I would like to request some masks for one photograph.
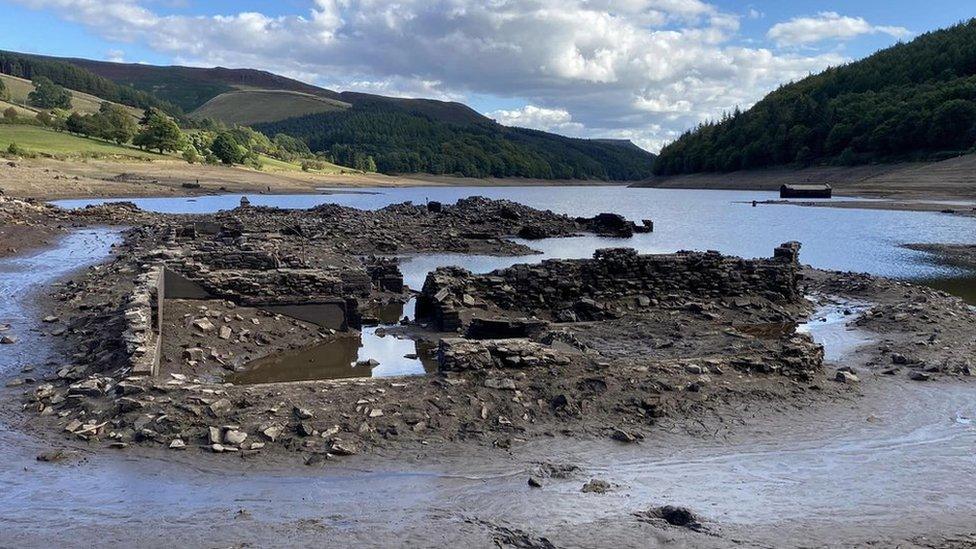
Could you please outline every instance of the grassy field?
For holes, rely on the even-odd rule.
[[[63,158],[92,156],[103,157],[121,157],[147,159],[165,158],[169,157],[145,151],[129,146],[122,146],[99,140],[71,135],[36,126],[4,124],[0,124],[0,151],[5,151],[12,142],[33,153],[45,154]]]
[[[10,92],[11,102],[24,109],[36,113],[36,109],[31,108],[27,103],[27,96],[33,89],[33,85],[30,81],[4,74],[0,74],[1,78]],[[72,95],[72,110],[85,114],[97,112],[103,100],[95,96],[69,89]],[[122,106],[135,118],[141,118],[143,111],[132,107]]]
[[[36,115],[36,111],[27,107],[25,107],[12,103],[4,101],[0,101],[0,112],[4,111],[11,107],[13,107],[17,112],[19,116],[28,117],[32,117]]]
[[[271,122],[308,114],[340,110],[350,107],[347,103],[304,93],[279,90],[240,90],[222,94],[212,99],[194,111],[192,115],[198,118],[207,117],[222,121],[227,124],[250,125],[263,122]]]
[[[300,162],[292,163],[261,155],[260,160],[263,171],[272,172],[302,172],[301,166]],[[352,169],[329,163],[324,163],[323,169],[313,170],[309,173],[332,175],[348,173],[363,173]]]

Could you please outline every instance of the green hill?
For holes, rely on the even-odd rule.
[[[37,76],[44,76],[63,87],[108,101],[117,103],[142,110],[151,107],[159,108],[173,114],[179,114],[179,108],[159,99],[153,95],[115,82],[61,59],[6,51],[0,51],[0,73],[27,80],[31,80]]]
[[[655,174],[662,175],[707,172],[723,172],[786,165],[836,164],[847,165],[910,160],[937,160],[970,151],[976,141],[976,19],[946,29],[927,33],[906,44],[898,44],[862,60],[825,71],[777,89],[745,112],[736,111],[719,121],[701,125],[664,148],[655,162]]]
[[[488,177],[570,178],[609,180],[637,180],[650,176],[654,156],[626,141],[601,141],[569,138],[544,132],[502,126],[461,103],[424,99],[387,97],[355,92],[336,92],[267,72],[249,69],[205,68],[117,63],[1,52],[0,72],[22,76],[28,73],[43,74],[63,86],[134,106],[162,106],[173,115],[191,111],[193,118],[212,117],[228,124],[251,124],[270,136],[284,133],[304,140],[314,152],[327,152],[342,165],[371,170],[370,156],[382,173],[425,173]]]
[[[22,115],[32,116],[39,112],[37,108],[31,106],[28,102],[28,94],[35,89],[31,81],[0,73],[0,78],[10,93],[9,103],[13,104]],[[69,89],[72,97],[71,102],[71,110],[86,114],[96,113],[105,99],[85,93]],[[134,118],[140,118],[144,112],[140,109],[122,105]]]
[[[348,110],[308,115],[272,123],[255,125],[256,129],[268,135],[283,133],[303,139],[313,151],[329,152],[341,165],[355,165],[355,158],[372,157],[379,172],[391,174],[414,173],[446,174],[473,177],[517,177],[549,179],[637,180],[650,176],[654,155],[631,145],[570,138],[533,130],[505,127],[480,116],[472,122],[445,122],[415,111],[405,111],[400,104],[356,104]]]
[[[236,90],[219,95],[192,112],[191,116],[198,118],[212,118],[230,125],[252,125],[264,122],[271,122],[304,115],[345,109],[351,105],[334,99],[298,92],[283,90]]]

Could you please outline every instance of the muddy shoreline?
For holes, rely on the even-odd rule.
[[[968,217],[976,217],[976,205],[970,204],[965,205],[940,202],[927,202],[923,199],[916,201],[881,200],[854,200],[836,201],[832,200],[810,201],[782,200],[775,200],[755,201],[756,205],[796,206],[801,207],[828,208],[905,211],[929,212]]]
[[[539,547],[613,543],[635,547],[653,538],[663,545],[758,546],[831,539],[840,544],[901,541],[923,546],[917,535],[934,534],[932,546],[948,546],[969,533],[949,520],[880,530],[868,520],[838,528],[807,519],[790,531],[739,524],[699,506],[691,509],[705,520],[704,531],[677,527],[646,513],[648,507],[688,502],[637,491],[637,501],[626,502],[628,478],[593,456],[641,454],[651,447],[694,448],[703,440],[727,445],[790,430],[805,417],[837,417],[839,409],[873,402],[894,390],[911,393],[913,386],[963,386],[971,373],[976,317],[970,308],[946,293],[875,277],[813,270],[770,259],[751,264],[717,256],[695,255],[653,260],[629,256],[552,263],[527,270],[515,268],[485,277],[449,271],[420,294],[443,305],[425,322],[436,325],[454,309],[467,330],[478,316],[496,319],[490,328],[520,332],[503,353],[475,338],[448,345],[450,371],[406,378],[332,380],[236,387],[196,379],[227,370],[210,352],[187,359],[181,352],[199,343],[230,364],[217,345],[224,325],[239,339],[244,329],[269,335],[256,349],[282,349],[303,325],[324,341],[333,334],[289,318],[246,308],[255,296],[211,273],[228,260],[225,248],[213,256],[208,241],[250,253],[248,261],[300,259],[317,269],[373,273],[363,254],[428,251],[527,252],[504,242],[518,224],[550,237],[593,229],[588,225],[521,210],[503,210],[492,202],[476,203],[450,223],[427,206],[398,207],[376,214],[329,207],[297,223],[292,213],[259,209],[213,216],[164,216],[112,205],[69,215],[40,205],[35,213],[59,224],[134,225],[110,262],[74,275],[41,305],[58,319],[41,325],[66,358],[14,375],[19,384],[4,390],[27,404],[22,428],[50,446],[66,448],[99,463],[116,451],[132,460],[157,460],[222,472],[335,475],[364,470],[396,470],[407,465],[432,473],[448,499],[455,489],[471,497],[467,483],[450,480],[474,463],[486,463],[498,506],[514,498],[522,509],[558,498],[586,508],[596,501],[601,513],[555,522],[526,511],[513,516],[476,505],[473,512],[414,513],[404,533],[383,527],[366,539],[358,528],[338,530],[339,538],[376,544],[424,538],[434,524],[442,533],[436,544],[458,542]],[[230,306],[227,296],[205,304],[183,302],[184,336],[174,324],[175,342],[157,379],[130,379],[121,369],[126,307],[143,271],[160,243],[210,267],[187,275],[212,290],[235,291],[244,301]],[[722,290],[712,295],[708,285],[632,292],[601,261],[689,267],[696,274],[707,263],[720,272],[793,273],[797,280],[768,278],[770,289],[791,288],[790,295]],[[818,361],[816,349],[785,327],[806,319],[813,307],[801,298],[809,293],[871,304],[850,314],[852,324],[877,336],[843,364]],[[293,518],[261,534],[247,527],[248,516],[271,512],[263,504],[244,505],[243,527],[228,509],[218,540],[301,541],[334,530],[329,519],[308,522]],[[542,300],[528,307],[510,296],[529,295],[520,285],[587,277],[607,281],[607,295]],[[379,267],[363,302],[410,299],[388,285],[391,272]],[[443,346],[444,335],[414,318],[401,328]],[[521,336],[530,316],[549,323],[548,337]],[[230,244],[205,226],[216,221],[250,244]],[[12,543],[56,538],[18,529],[1,537]],[[606,495],[579,492],[591,478],[606,479],[611,489]],[[459,344],[487,361],[458,357]],[[508,364],[513,348],[523,349],[517,368]],[[109,526],[110,535],[121,541],[125,529]],[[377,518],[357,515],[352,520],[366,526]],[[204,318],[215,326],[203,331],[194,322]],[[230,342],[243,347],[258,340],[248,337]],[[543,484],[542,490],[525,485],[530,476]],[[63,430],[74,417],[81,423],[72,431]],[[388,226],[403,230],[391,241]],[[186,449],[171,446],[178,437]]]
[[[579,180],[498,179],[494,178],[481,179],[417,174],[388,176],[380,174],[348,174],[336,175],[274,170],[261,171],[240,167],[191,165],[179,160],[164,160],[129,162],[93,159],[69,161],[46,159],[17,159],[0,162],[0,193],[19,198],[31,198],[40,200],[100,198],[190,197],[217,194],[300,194],[319,193],[320,188],[334,187],[351,191],[364,187],[457,186],[503,187],[508,186],[551,186],[582,185],[586,186],[625,185],[631,182],[614,182]]]
[[[904,247],[911,249],[926,252],[938,258],[943,263],[976,270],[976,246],[972,245],[930,244],[909,244]]]

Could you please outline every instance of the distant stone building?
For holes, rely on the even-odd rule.
[[[785,184],[780,187],[780,198],[832,198],[832,187],[828,184],[787,185]]]

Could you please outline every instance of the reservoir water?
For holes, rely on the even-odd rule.
[[[429,199],[449,203],[468,196],[510,199],[530,206],[575,216],[590,216],[603,212],[617,212],[632,220],[653,219],[656,231],[626,239],[609,239],[590,236],[532,242],[532,247],[544,253],[543,257],[588,257],[597,248],[616,246],[633,247],[644,253],[665,253],[683,249],[710,250],[746,257],[769,256],[776,245],[788,240],[802,241],[801,261],[820,268],[869,273],[904,279],[949,279],[965,277],[969,272],[935,263],[924,253],[900,247],[907,243],[976,243],[976,224],[972,219],[932,212],[814,208],[785,205],[761,205],[755,208],[748,202],[777,198],[777,193],[752,191],[682,190],[616,187],[417,187],[356,189],[355,193],[295,195],[247,195],[253,205],[293,208],[306,208],[327,202],[365,209],[374,209],[406,201],[422,203]],[[146,210],[174,213],[204,213],[237,207],[242,195],[223,195],[188,198],[147,198],[130,200]],[[417,288],[428,268],[448,260],[476,270],[488,270],[528,260],[524,258],[426,257],[404,267],[408,285]],[[69,200],[54,202],[64,207],[79,207],[105,200]]]

